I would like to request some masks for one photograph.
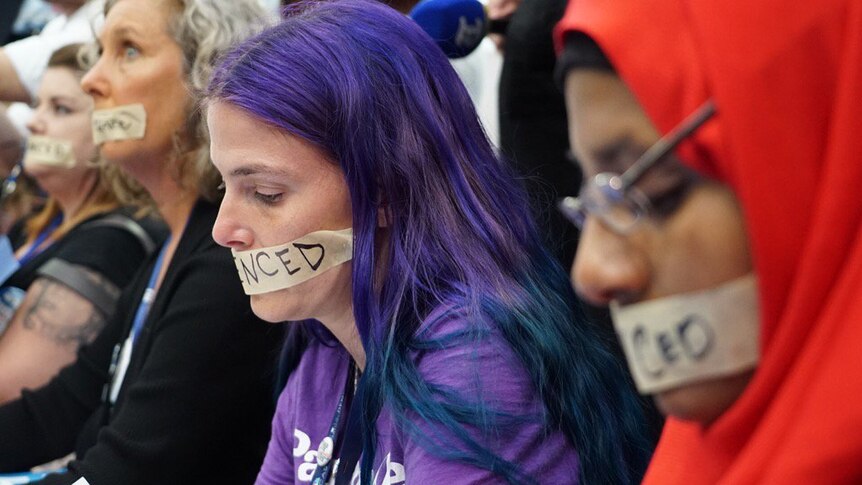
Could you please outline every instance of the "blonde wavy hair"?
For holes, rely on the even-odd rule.
[[[182,187],[196,190],[200,196],[210,201],[217,201],[222,196],[219,187],[221,179],[210,159],[209,146],[210,138],[200,104],[210,79],[215,62],[231,46],[268,26],[272,20],[256,0],[161,0],[173,10],[168,32],[183,51],[186,84],[191,96],[186,123],[182,131],[175,134],[174,138],[176,177]],[[106,0],[104,11],[106,15],[121,0]]]

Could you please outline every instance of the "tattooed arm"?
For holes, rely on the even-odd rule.
[[[74,361],[78,347],[95,339],[104,325],[106,315],[78,292],[52,278],[40,277],[29,287],[25,298],[6,331],[0,338],[0,404],[4,403],[19,397],[22,388],[37,388],[45,384],[63,367]],[[96,273],[81,266],[75,266],[93,285],[97,285],[106,292],[115,295],[119,292],[113,284]]]

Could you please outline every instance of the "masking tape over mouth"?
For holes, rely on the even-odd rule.
[[[95,144],[99,145],[107,141],[114,141],[140,139],[144,137],[146,126],[146,112],[142,104],[131,104],[108,109],[94,111],[92,117],[92,124],[93,140]]]
[[[72,144],[66,141],[44,136],[32,135],[27,139],[27,148],[23,162],[25,168],[37,165],[41,165],[65,168],[71,168],[75,166],[76,162],[74,156]]]
[[[678,295],[625,306],[612,302],[610,310],[615,329],[620,340],[637,387],[642,394],[653,394],[692,383],[735,374],[754,368],[759,360],[759,314],[756,276],[751,274],[708,290]]]
[[[338,231],[321,231],[313,232],[283,245],[243,251],[232,250],[234,261],[246,295],[253,295],[271,292],[291,287],[306,281],[336,266],[352,259],[353,253],[353,236],[352,227]]]

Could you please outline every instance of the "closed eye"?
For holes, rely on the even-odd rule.
[[[65,115],[73,113],[74,110],[70,107],[60,103],[55,103],[54,106],[54,110],[55,114],[61,115]]]
[[[683,169],[673,174],[670,183],[662,184],[666,187],[656,190],[650,190],[645,187],[643,191],[648,197],[654,210],[655,214],[658,218],[666,218],[672,215],[683,203],[693,188],[699,184],[701,179],[691,171]]]
[[[255,199],[267,205],[274,205],[281,201],[283,197],[284,193],[278,190],[274,189],[262,188],[259,187],[255,190],[254,195]]]

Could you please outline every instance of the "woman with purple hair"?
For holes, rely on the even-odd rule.
[[[256,483],[263,485],[302,483],[414,483],[632,483],[640,480],[649,452],[640,406],[622,368],[606,347],[607,335],[581,318],[565,274],[541,245],[524,192],[493,153],[466,92],[443,54],[415,24],[387,6],[366,0],[340,0],[293,5],[282,23],[239,45],[223,59],[210,84],[207,104],[213,161],[223,177],[226,191],[213,232],[216,241],[230,248],[255,314],[271,322],[289,321],[307,334],[307,344],[280,397],[267,456]]]
[[[246,484],[253,480],[265,455],[272,416],[272,372],[283,332],[254,317],[247,299],[233,275],[231,255],[210,238],[220,196],[218,175],[209,160],[209,140],[198,103],[210,80],[212,60],[236,43],[261,29],[267,18],[255,0],[105,0],[105,23],[98,35],[98,48],[80,87],[93,98],[92,138],[109,167],[129,174],[152,198],[152,203],[168,227],[169,236],[136,273],[93,342],[82,346],[75,361],[40,389],[22,391],[22,397],[0,407],[0,473],[24,471],[74,454],[65,469],[39,480],[40,485],[147,485]]]

